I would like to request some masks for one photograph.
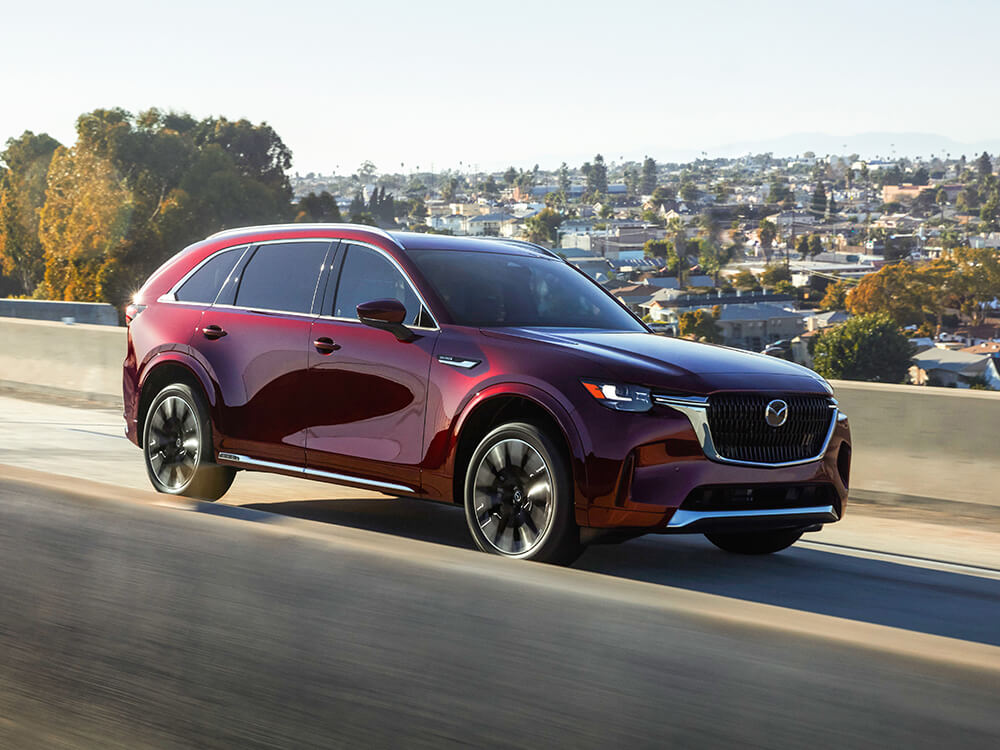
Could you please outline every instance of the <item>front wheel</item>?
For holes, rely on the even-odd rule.
[[[801,537],[803,532],[797,529],[782,529],[773,531],[755,532],[711,533],[705,534],[706,538],[722,550],[733,553],[754,555],[774,553],[785,549],[793,544]]]
[[[173,384],[163,389],[152,402],[146,416],[143,434],[143,449],[148,476],[154,488],[159,492],[213,501],[222,497],[232,484],[236,472],[233,468],[214,464],[211,425],[207,410],[198,395],[186,384]]]
[[[525,423],[510,423],[496,428],[483,438],[470,460],[466,474],[464,500],[467,522],[474,541],[480,550],[506,557],[569,565],[580,553],[579,530],[574,520],[572,478],[569,463],[552,439],[538,427]]]

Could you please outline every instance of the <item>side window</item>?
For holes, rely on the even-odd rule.
[[[421,313],[421,304],[409,283],[394,265],[380,253],[362,246],[352,245],[348,247],[340,275],[333,313],[334,317],[357,319],[356,307],[360,304],[380,299],[396,299],[403,303],[407,311],[405,325],[415,325]]]
[[[213,304],[222,286],[240,258],[245,248],[235,248],[223,251],[213,256],[198,269],[176,292],[177,301]]]
[[[237,306],[255,309],[307,313],[311,311],[315,291],[329,246],[329,242],[290,242],[260,245],[243,271],[235,303]]]

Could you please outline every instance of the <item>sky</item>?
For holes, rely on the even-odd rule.
[[[293,171],[350,174],[366,159],[383,171],[498,169],[510,164],[556,168],[562,160],[576,166],[600,151],[609,161],[652,155],[660,161],[723,153],[730,144],[747,145],[800,133],[845,135],[874,132],[934,133],[964,144],[1000,139],[999,55],[1000,3],[991,0],[826,2],[666,0],[456,2],[427,0],[235,2],[176,0],[166,3],[112,0],[30,2],[1,0],[0,17],[0,142],[27,130],[47,132],[68,145],[74,140],[74,121],[83,112],[114,105],[135,112],[151,107],[270,123],[294,153]]]

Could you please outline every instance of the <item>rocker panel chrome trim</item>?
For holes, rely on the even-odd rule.
[[[312,469],[280,463],[251,458],[243,455],[221,452],[217,455],[219,460],[250,467],[279,470],[299,474],[308,477],[327,479],[337,482],[343,482],[399,492],[416,493],[415,489],[409,486],[357,477],[349,475]]]

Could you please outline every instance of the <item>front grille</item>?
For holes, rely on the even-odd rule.
[[[829,397],[818,395],[780,395],[729,393],[709,396],[707,415],[715,450],[722,458],[756,463],[775,464],[805,460],[818,456],[822,451],[834,414]],[[787,420],[781,427],[772,427],[766,420],[766,407],[776,398],[788,404]]]

